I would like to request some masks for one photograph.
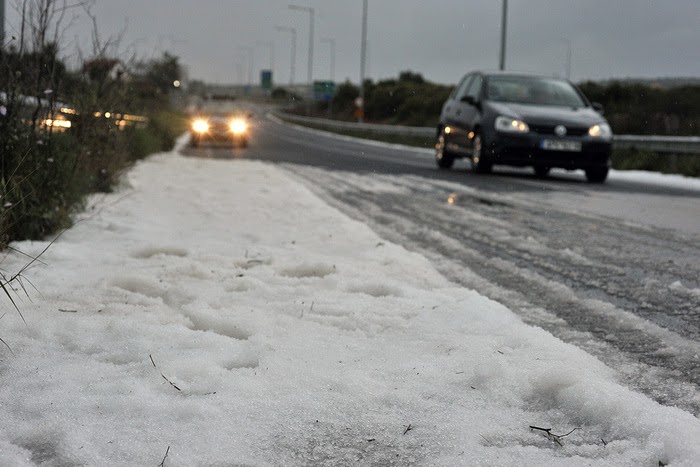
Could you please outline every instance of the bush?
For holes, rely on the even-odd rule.
[[[58,134],[49,139],[39,139],[35,145],[31,145],[31,137],[27,134],[27,142],[13,154],[15,160],[13,170],[2,179],[1,193],[3,202],[1,217],[4,243],[16,239],[39,239],[69,225],[72,207],[79,206],[84,192],[89,183],[76,169],[78,165],[75,139],[70,134]]]
[[[135,161],[157,152],[170,151],[174,146],[176,138],[186,130],[187,123],[186,118],[183,114],[163,111],[156,114],[150,118],[148,123],[145,127],[141,128],[132,127],[125,130],[124,135],[126,139],[126,146],[130,161]]]

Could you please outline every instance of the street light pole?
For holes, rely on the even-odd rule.
[[[367,20],[368,0],[363,0],[362,23],[361,52],[360,77],[360,96],[359,116],[358,121],[362,122],[364,118],[364,108],[365,90],[364,86],[365,78],[365,72],[367,49]]]
[[[309,86],[313,86],[313,57],[314,35],[314,9],[310,7],[304,7],[296,5],[289,5],[289,9],[308,12],[310,20],[309,39],[309,47],[308,68],[307,77],[309,84]]]
[[[291,33],[291,49],[290,72],[290,76],[289,81],[291,87],[294,83],[295,73],[296,51],[296,29],[291,27],[279,26],[275,27],[279,31],[285,31]]]
[[[5,0],[0,0],[0,48],[4,47],[5,33],[5,27],[4,29],[5,21]]]
[[[335,40],[331,38],[325,38],[320,41],[329,44],[330,48],[330,80],[333,81],[335,80],[334,75],[335,77]]]
[[[501,38],[500,59],[499,70],[505,70],[506,47],[506,43],[507,15],[508,0],[503,0],[502,14],[501,33]]]

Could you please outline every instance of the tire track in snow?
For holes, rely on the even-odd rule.
[[[347,214],[370,225],[386,238],[425,255],[452,281],[480,292],[503,303],[529,323],[546,329],[562,339],[585,349],[616,369],[627,384],[662,403],[680,407],[700,415],[700,309],[695,291],[700,290],[700,249],[694,240],[678,236],[669,231],[631,225],[611,219],[565,211],[512,195],[507,196],[483,192],[446,182],[416,177],[361,175],[295,166],[287,167],[329,202]]]

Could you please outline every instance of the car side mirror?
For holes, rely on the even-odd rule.
[[[597,102],[593,102],[592,104],[592,108],[599,113],[602,114],[604,113],[604,106],[601,104]]]

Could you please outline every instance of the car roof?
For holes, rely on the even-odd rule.
[[[480,74],[485,77],[496,77],[500,76],[509,77],[540,78],[547,79],[555,79],[564,81],[568,81],[567,79],[555,76],[534,73],[532,72],[509,71],[507,70],[476,70],[469,73],[476,73]]]

